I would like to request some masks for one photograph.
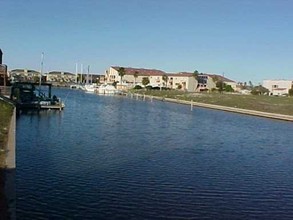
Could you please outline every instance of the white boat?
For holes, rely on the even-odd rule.
[[[97,87],[96,83],[92,83],[92,78],[90,84],[89,82],[89,70],[90,66],[88,64],[88,70],[86,78],[86,85],[85,83],[84,88],[85,92],[91,93],[95,93],[97,89]]]
[[[71,86],[70,84],[70,89],[76,89],[85,90],[84,86],[82,85],[76,84],[72,84]]]
[[[101,85],[98,89],[98,93],[101,94],[110,94],[112,95],[117,94],[119,93],[119,89],[118,91],[113,85]]]
[[[97,89],[96,85],[94,84],[88,84],[84,85],[85,92],[91,93],[95,93]]]

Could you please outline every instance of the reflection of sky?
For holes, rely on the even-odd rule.
[[[167,203],[159,203],[163,198],[175,207],[176,201],[196,202],[199,190],[203,190],[199,196],[206,207],[210,206],[216,208],[214,201],[230,204],[231,196],[237,199],[240,188],[243,202],[251,206],[250,197],[253,196],[264,204],[269,206],[261,195],[273,198],[280,188],[288,191],[293,177],[284,173],[292,173],[293,153],[291,135],[293,127],[291,123],[199,108],[195,107],[192,112],[189,105],[178,105],[166,102],[133,100],[124,97],[98,96],[77,91],[73,91],[69,93],[64,111],[52,111],[39,114],[21,115],[17,121],[17,156],[18,178],[18,195],[26,200],[27,204],[33,204],[36,197],[44,203],[36,207],[50,212],[45,203],[53,205],[62,203],[68,209],[60,211],[73,210],[74,204],[85,204],[88,209],[97,210],[97,207],[87,201],[101,201],[96,196],[110,196],[103,201],[113,202],[111,195],[115,198],[124,198],[123,203],[137,198],[135,205],[139,203],[139,194],[146,196],[142,189],[149,193],[156,191],[153,196],[158,204],[155,208],[167,206]],[[67,90],[56,90],[63,98],[68,94]],[[32,198],[26,195],[27,191],[32,191]],[[23,201],[19,201],[23,208],[27,208]],[[192,207],[186,206],[191,211],[197,206]],[[70,210],[65,204],[71,203]],[[287,198],[288,205],[293,201]],[[274,200],[276,208],[279,203]],[[150,198],[149,205],[153,202]],[[132,193],[132,197],[126,197]]]
[[[88,163],[88,157],[95,161],[96,157],[91,151],[103,153],[104,163],[117,163],[127,156],[127,160],[136,157],[135,153],[138,149],[168,151],[174,149],[187,148],[193,146],[197,147],[214,144],[214,148],[224,145],[232,146],[237,145],[239,141],[255,147],[266,139],[271,139],[276,136],[269,126],[281,124],[286,127],[292,124],[224,112],[197,108],[191,111],[189,105],[178,105],[166,102],[133,100],[122,97],[106,97],[87,94],[77,91],[56,91],[68,97],[64,111],[43,111],[38,114],[24,115],[19,120],[26,121],[24,126],[32,131],[25,136],[29,144],[38,145],[30,147],[34,150],[46,153],[43,160],[48,160],[52,157],[51,163],[55,163],[56,169],[65,169],[54,156],[63,156],[63,162],[70,166],[73,161]],[[275,144],[276,139],[270,141]],[[267,132],[261,132],[261,128]],[[252,137],[254,141],[250,145]],[[260,123],[255,123],[256,119]]]

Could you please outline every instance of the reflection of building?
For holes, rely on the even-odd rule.
[[[293,84],[293,81],[291,80],[264,80],[263,83],[263,87],[267,88],[270,92],[270,95],[285,95],[289,93],[289,89],[291,89]]]
[[[3,53],[1,49],[0,50],[0,86],[6,86],[8,81],[7,68],[8,67],[4,64],[2,64],[2,59]]]

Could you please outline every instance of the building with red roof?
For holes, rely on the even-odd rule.
[[[105,78],[105,82],[109,84],[116,82],[119,89],[124,89],[131,88],[137,85],[142,85],[143,78],[148,78],[150,86],[157,87],[166,87],[172,89],[180,89],[186,91],[192,92],[197,91],[206,91],[211,90],[216,87],[216,82],[221,81],[227,85],[231,85],[231,87],[235,90],[237,83],[229,79],[219,75],[215,74],[199,74],[195,77],[194,73],[187,72],[171,73],[167,73],[161,70],[153,69],[136,68],[128,67],[112,66],[106,71]],[[121,78],[119,75],[119,68],[123,68],[125,73],[121,82]]]
[[[155,87],[164,87],[174,89],[179,89],[189,91],[191,92],[196,90],[197,86],[197,81],[192,73],[180,72],[182,73],[167,73],[161,70],[151,69],[138,68],[124,67],[114,66],[109,68],[106,72],[106,82],[110,84],[116,82],[118,87],[124,89],[130,88],[136,85],[142,85],[143,78],[148,78],[150,86]],[[119,68],[124,68],[125,75],[122,78],[122,82],[119,73]]]

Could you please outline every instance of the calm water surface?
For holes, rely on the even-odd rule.
[[[99,96],[72,90],[54,89],[55,93],[66,101],[66,109],[61,112],[50,111],[37,114],[22,114],[17,121],[17,171],[16,175],[17,211],[17,219],[172,219],[293,219],[293,123],[279,121],[211,110],[196,108],[191,112],[189,106],[160,102],[143,101],[120,97]]]

